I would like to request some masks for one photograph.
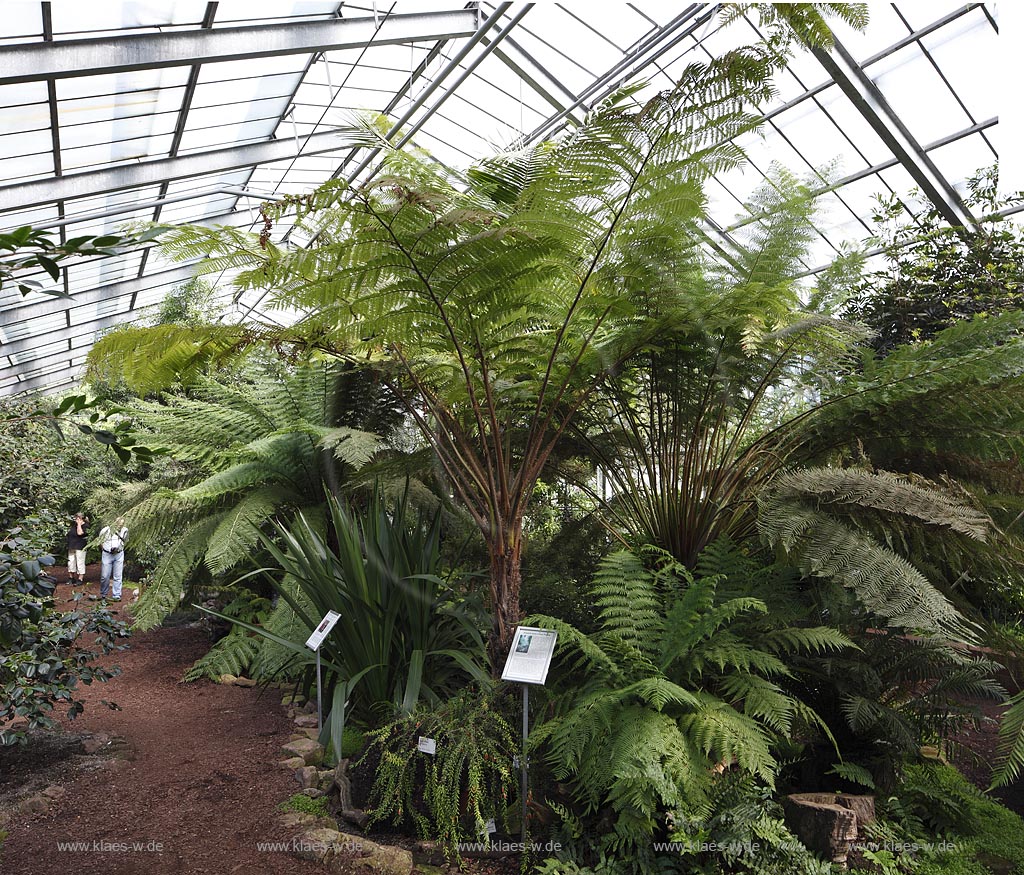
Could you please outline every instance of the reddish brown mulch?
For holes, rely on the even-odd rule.
[[[43,815],[18,815],[0,852],[0,871],[7,875],[49,875],[71,871],[79,875],[191,875],[241,872],[292,875],[325,871],[324,867],[280,851],[257,850],[257,842],[288,841],[292,835],[277,823],[277,806],[299,789],[290,774],[274,765],[293,728],[274,689],[261,696],[259,690],[201,682],[182,684],[182,674],[209,646],[210,640],[200,628],[165,628],[133,636],[130,649],[106,660],[121,667],[122,674],[108,683],[83,687],[84,714],[66,726],[70,733],[107,733],[124,747],[123,758],[74,756],[50,749],[48,762],[30,763],[66,789],[64,796]],[[29,747],[0,759],[0,791],[4,783],[4,770],[25,769],[25,764],[10,759],[32,754]],[[87,842],[86,849],[59,851],[58,842]],[[90,592],[97,592],[98,568],[89,568]],[[71,595],[71,587],[59,586],[59,601]],[[122,848],[138,842],[140,850]]]

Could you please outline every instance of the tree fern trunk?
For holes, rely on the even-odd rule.
[[[491,599],[493,620],[491,636],[488,644],[492,673],[495,678],[500,677],[516,626],[520,620],[521,542],[522,522],[512,525],[512,531],[502,532],[500,538],[487,540],[490,562]]]

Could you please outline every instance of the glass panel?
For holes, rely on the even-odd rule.
[[[72,126],[137,117],[145,117],[159,113],[172,115],[172,120],[181,108],[185,87],[170,87],[161,89],[133,89],[113,94],[91,95],[58,101],[58,116],[62,129]]]
[[[116,31],[122,28],[154,28],[165,25],[201,24],[207,3],[200,0],[174,0],[174,2],[152,3],[131,2],[114,4],[85,3],[81,4],[56,4],[53,11],[54,34],[79,34],[85,32]]]
[[[916,44],[906,47],[870,68],[871,76],[900,120],[921,143],[940,139],[944,134],[961,129],[972,123]],[[929,95],[927,100],[920,99],[923,94]]]
[[[998,37],[982,10],[977,9],[923,39],[922,43],[942,71],[959,98],[965,103],[969,112],[979,121],[999,115],[1001,90],[993,86],[992,69],[977,59],[996,57],[998,50]]]

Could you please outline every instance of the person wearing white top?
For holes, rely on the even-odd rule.
[[[111,595],[114,601],[121,601],[122,579],[124,556],[124,549],[128,536],[128,531],[124,524],[124,519],[119,517],[112,526],[104,526],[99,533],[102,548],[101,555],[100,598],[106,598]]]

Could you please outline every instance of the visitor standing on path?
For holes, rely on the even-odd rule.
[[[86,565],[86,547],[88,528],[88,519],[80,512],[75,515],[70,525],[67,535],[67,544],[68,560],[67,564],[68,582],[72,584],[77,583],[81,584],[85,583]]]
[[[122,578],[124,559],[124,549],[128,536],[128,531],[124,524],[124,517],[119,517],[112,526],[105,526],[100,530],[99,537],[102,549],[101,560],[100,597],[105,598],[111,595],[114,601],[121,601]]]

